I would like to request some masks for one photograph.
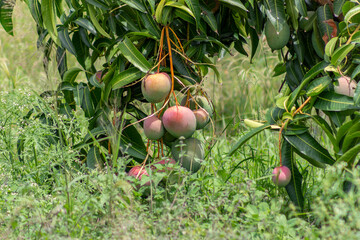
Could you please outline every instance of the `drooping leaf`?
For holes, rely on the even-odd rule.
[[[58,31],[59,36],[59,39],[62,47],[69,51],[72,54],[76,57],[77,54],[74,46],[69,36],[68,29],[67,28],[63,28]]]
[[[95,28],[91,22],[87,19],[83,18],[78,18],[78,19],[74,21],[74,23],[86,29],[92,33],[92,34],[96,35],[97,33],[97,32]]]
[[[147,11],[146,7],[145,6],[142,1],[136,0],[120,0],[123,2],[133,8],[141,12],[148,14]]]
[[[353,17],[358,15],[359,13],[360,15],[360,5],[358,5],[354,7],[349,10],[344,17],[344,21],[345,23],[349,23],[350,21]]]
[[[281,150],[282,156],[282,165],[288,167],[291,173],[291,179],[289,183],[285,188],[291,200],[294,204],[302,209],[304,208],[304,199],[302,191],[302,176],[299,171],[296,165],[296,159],[295,161],[293,146],[285,140],[284,140],[282,144]]]
[[[314,105],[314,107],[320,110],[331,111],[341,111],[353,109],[360,109],[360,107],[355,106],[352,98],[347,96],[338,94],[334,92],[325,92],[318,96],[316,101]]]
[[[287,13],[290,17],[293,28],[297,31],[299,22],[298,19],[299,16],[298,11],[295,4],[295,0],[286,0],[286,11]]]
[[[55,1],[51,0],[42,0],[41,3],[41,12],[43,20],[44,25],[52,39],[53,39],[53,41],[59,45],[58,37],[58,33],[56,27],[55,5]]]
[[[336,49],[332,55],[331,62],[331,64],[335,66],[335,67],[339,65],[344,59],[347,55],[347,54],[351,52],[355,46],[355,44],[346,44]]]
[[[280,0],[268,0],[268,8],[266,12],[267,14],[268,19],[275,28],[276,31],[279,32],[282,30],[283,26],[283,25],[286,21],[285,9],[284,5],[284,1]]]
[[[337,162],[343,162],[343,161],[345,162],[352,163],[355,159],[359,153],[360,151],[360,144],[359,144],[346,151],[338,160],[337,158]]]
[[[320,78],[319,78],[312,81],[307,88],[307,90],[306,95],[311,96],[316,96],[322,93],[328,86],[332,81],[332,80],[329,76],[325,76]]]
[[[338,17],[342,12],[342,8],[344,4],[347,1],[345,0],[334,0],[334,13],[335,17]]]
[[[327,150],[323,147],[311,136],[309,132],[308,132],[297,135],[284,135],[284,137],[301,155],[304,158],[308,161],[313,165],[317,167],[325,167],[324,163],[325,164],[327,164],[332,165],[335,161],[331,156]]]
[[[92,5],[88,5],[88,12],[92,23],[98,32],[102,35],[107,38],[111,38],[111,37],[103,28],[100,24],[97,18],[96,17],[96,11],[94,7]]]
[[[88,152],[86,162],[87,167],[91,169],[95,169],[97,166],[101,166],[102,165],[102,161],[100,153],[99,148],[95,146],[92,146]]]
[[[194,16],[196,23],[197,29],[200,24],[201,16],[201,10],[199,0],[185,0],[185,1],[187,5],[190,9]]]
[[[301,15],[304,17],[308,17],[307,8],[305,1],[306,0],[295,0],[295,3],[296,7]]]
[[[74,68],[71,68],[67,71],[65,72],[63,80],[65,82],[74,83],[75,80],[78,75],[82,70],[82,69],[76,67],[72,67]]]
[[[15,5],[15,1],[7,0],[1,0],[0,3],[0,22],[4,29],[8,34],[13,35],[13,24],[12,19],[13,9]]]
[[[264,124],[264,125],[254,129],[249,132],[242,137],[231,149],[228,154],[230,157],[233,154],[243,145],[250,139],[257,134],[261,132],[266,129],[270,128],[270,124]]]
[[[321,127],[321,128],[325,133],[333,145],[336,145],[336,141],[331,128],[327,122],[321,117],[317,115],[313,115],[311,116],[314,121],[317,125]]]
[[[146,73],[151,69],[151,65],[143,55],[142,55],[129,38],[125,37],[124,39],[118,46],[119,49],[126,59],[130,62],[136,67],[143,72]]]

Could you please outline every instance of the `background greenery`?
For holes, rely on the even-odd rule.
[[[342,165],[327,168],[326,176],[322,170],[316,169],[299,159],[303,177],[312,180],[304,190],[307,211],[300,215],[295,212],[284,190],[275,188],[270,179],[271,171],[278,163],[277,135],[267,131],[250,140],[242,149],[229,158],[226,154],[247,129],[240,120],[247,118],[261,119],[268,107],[272,106],[282,78],[271,78],[271,72],[279,57],[273,54],[262,41],[252,65],[247,57],[238,54],[219,60],[218,64],[224,82],[219,86],[212,75],[207,76],[206,87],[216,106],[216,137],[210,140],[216,141],[214,148],[206,151],[210,156],[204,167],[197,174],[191,175],[180,169],[180,181],[166,189],[163,182],[157,188],[143,188],[134,192],[125,175],[115,169],[84,173],[70,164],[77,159],[77,152],[59,145],[48,146],[46,137],[54,130],[36,118],[24,119],[28,111],[34,107],[47,110],[49,114],[57,114],[50,108],[55,99],[43,99],[36,95],[46,89],[54,89],[59,79],[55,65],[51,66],[49,76],[53,79],[47,79],[42,67],[42,53],[36,47],[35,26],[23,2],[18,3],[15,14],[15,38],[0,30],[0,181],[0,237],[4,239],[60,239],[64,238],[95,239],[111,238],[120,239],[275,239],[330,239],[340,235],[344,238],[359,239],[360,219],[358,201],[360,193],[354,190],[345,195],[342,190]],[[61,126],[66,126],[66,138],[80,138],[86,135],[86,120],[80,111],[75,115],[70,124],[58,117]],[[21,133],[26,137],[21,161],[15,161],[17,138]],[[356,169],[352,177],[356,186],[360,184],[358,180],[359,174]],[[81,135],[74,135],[72,129],[82,129]],[[209,141],[210,132],[205,132],[202,137]],[[164,173],[166,180],[171,181],[170,173]]]

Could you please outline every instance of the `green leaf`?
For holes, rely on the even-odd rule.
[[[335,37],[333,38],[326,44],[325,49],[325,54],[330,57],[333,55],[335,48],[337,43],[338,37]]]
[[[56,27],[55,7],[55,1],[51,0],[42,0],[41,3],[41,11],[44,25],[48,32],[51,37],[56,44],[59,45],[58,37],[58,33]]]
[[[283,135],[298,135],[304,133],[308,131],[308,127],[301,125],[291,124],[287,126],[283,133],[285,134]]]
[[[95,25],[94,26],[100,34],[107,38],[111,38],[111,36],[103,29],[98,21],[97,16],[96,18],[96,13],[95,9],[92,5],[88,5],[88,12],[93,25]]]
[[[224,3],[232,7],[238,8],[243,10],[246,11],[247,11],[247,9],[243,4],[241,1],[237,0],[218,0],[222,3]]]
[[[88,152],[86,162],[87,167],[91,169],[95,169],[97,166],[101,166],[102,165],[102,161],[99,149],[98,148],[98,147],[92,146]]]
[[[360,144],[359,144],[346,151],[338,160],[337,158],[337,162],[345,162],[352,163],[355,159],[356,158],[360,151]]]
[[[331,64],[335,66],[335,67],[339,65],[344,59],[347,55],[355,46],[355,44],[346,44],[336,49],[332,56],[331,60]]]
[[[330,140],[334,147],[336,144],[336,140],[333,134],[333,132],[331,128],[327,122],[324,119],[317,115],[312,115],[311,117],[317,125],[321,127],[321,128],[325,133]]]
[[[334,11],[333,9],[335,17],[338,17],[342,12],[342,8],[344,4],[347,1],[345,0],[334,0],[334,4],[333,2]]]
[[[323,92],[328,86],[332,81],[332,80],[329,76],[325,76],[320,78],[319,78],[312,81],[307,88],[307,92],[306,95],[311,96],[316,96]]]
[[[96,35],[97,33],[97,32],[95,28],[91,22],[87,19],[83,18],[78,18],[78,19],[74,21],[74,23],[86,29],[92,33],[92,34]]]
[[[354,94],[353,101],[354,99],[354,105],[357,105],[357,107],[360,103],[360,84],[357,84]]]
[[[38,0],[29,0],[29,4],[28,4],[31,14],[35,21],[39,26],[43,26],[43,22],[41,12],[41,6]]]
[[[291,179],[289,183],[285,188],[289,196],[289,197],[294,204],[302,209],[304,208],[304,199],[302,191],[302,176],[299,171],[296,165],[296,161],[294,155],[294,151],[293,147],[290,143],[285,140],[284,140],[281,147],[282,159],[282,165],[288,167],[291,173]]]
[[[69,36],[68,30],[67,28],[63,28],[58,32],[59,36],[59,39],[62,47],[69,51],[69,52],[75,56],[77,56],[77,54],[74,46]]]
[[[192,16],[196,21],[195,16],[191,10],[183,4],[182,4],[178,2],[173,1],[170,1],[166,2],[165,6],[168,7],[178,8],[178,9],[182,10],[191,16]]]
[[[120,0],[125,3],[129,6],[141,12],[148,14],[147,11],[146,7],[145,6],[141,1],[137,0]]]
[[[351,75],[351,79],[355,79],[355,78],[360,72],[360,63],[353,71]]]
[[[345,137],[342,146],[342,151],[345,152],[349,150],[349,148],[353,147],[354,145],[358,145],[360,137],[360,131],[352,132],[351,129],[350,129],[348,134]]]
[[[334,92],[325,92],[317,97],[317,99],[314,105],[315,108],[326,111],[342,111],[352,109],[360,109],[360,108],[355,106],[353,100],[353,98],[343,95],[338,94]]]
[[[13,9],[15,5],[15,1],[7,0],[1,0],[0,3],[0,22],[4,29],[8,34],[13,35],[13,24],[12,19]]]
[[[156,39],[160,39],[161,31],[159,27],[156,23],[153,18],[150,14],[140,14],[141,19],[145,26],[146,30],[148,30],[150,33],[156,37]]]
[[[229,156],[233,155],[236,151],[250,139],[257,134],[261,132],[266,129],[270,128],[271,127],[270,124],[264,124],[264,125],[254,129],[251,131],[245,134],[232,148],[228,154]]]
[[[232,54],[231,53],[228,47],[224,45],[221,41],[217,40],[217,39],[210,36],[198,35],[200,36],[196,36],[185,43],[183,47],[186,48],[191,42],[195,41],[206,42],[210,42],[216,44],[221,47],[225,50],[230,54]]]
[[[332,165],[335,161],[330,155],[328,151],[323,147],[311,136],[309,132],[307,132],[302,134],[296,135],[284,135],[284,138],[294,147],[301,157],[305,158],[308,162],[317,167],[321,167],[322,168],[326,166],[323,164],[327,164]]]
[[[267,14],[267,16],[271,23],[275,28],[277,32],[280,32],[282,30],[283,26],[283,24],[286,22],[286,18],[284,5],[284,1],[280,0],[268,0],[268,8],[266,12]]]
[[[163,9],[166,2],[166,0],[161,0],[158,5],[155,12],[155,20],[159,23],[161,23]]]
[[[269,109],[266,114],[266,118],[270,125],[271,124],[275,124],[278,120],[282,118],[282,116],[285,111],[284,109],[281,109],[277,107],[276,107]]]
[[[295,4],[299,12],[303,17],[307,17],[308,16],[307,11],[307,7],[305,1],[306,0],[295,0]]]
[[[298,19],[299,15],[297,9],[296,10],[295,0],[286,0],[286,11],[287,13],[290,17],[293,28],[297,31],[299,22]]]
[[[143,160],[145,159],[147,154],[145,145],[144,144],[141,136],[135,127],[133,125],[123,129],[121,138],[120,143],[121,149],[122,147],[122,152],[126,153],[133,157]]]
[[[199,0],[185,0],[185,1],[187,5],[190,9],[194,16],[196,23],[197,28],[199,28],[201,17],[201,12]]]
[[[344,18],[344,22],[347,23],[349,23],[351,19],[352,18],[360,13],[360,5],[356,5],[356,6],[350,9],[346,14]]]
[[[110,82],[111,87],[112,85],[112,90],[115,90],[131,83],[142,78],[145,74],[137,69],[133,67],[128,69],[113,77],[111,81]]]
[[[126,59],[136,67],[143,72],[146,73],[150,70],[152,66],[136,47],[134,45],[129,38],[125,37],[124,39],[118,46],[119,49]]]
[[[211,10],[207,6],[203,5],[201,5],[202,17],[205,21],[210,27],[214,32],[218,33],[218,25],[215,17]]]
[[[104,10],[109,10],[109,6],[106,5],[103,1],[97,0],[84,0],[87,2],[92,5]]]
[[[250,63],[252,63],[252,60],[256,53],[259,43],[259,37],[255,29],[251,28],[249,29],[251,44],[251,52]]]
[[[316,11],[317,17],[317,23],[320,33],[320,38],[323,38],[324,35],[328,35],[327,36],[329,40],[333,37],[331,36],[333,29],[330,25],[325,22],[326,20],[333,19],[333,16],[329,5],[327,3],[326,5],[318,7]]]
[[[294,105],[298,98],[302,89],[317,75],[323,71],[325,67],[329,66],[327,65],[329,64],[324,61],[320,62],[314,66],[305,74],[303,79],[299,87],[291,94],[289,99],[287,103],[287,109],[291,109],[293,105]]]
[[[67,71],[65,72],[63,80],[65,82],[74,83],[75,80],[77,76],[82,70],[82,69],[76,67],[72,67],[74,68],[71,68]]]
[[[294,91],[301,83],[304,76],[304,74],[300,62],[296,60],[290,60],[286,62],[286,81],[291,90]]]

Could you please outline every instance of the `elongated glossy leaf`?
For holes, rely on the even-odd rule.
[[[326,44],[325,49],[325,54],[330,57],[333,55],[335,48],[337,43],[338,37],[335,37],[333,38]]]
[[[285,10],[284,5],[284,1],[282,0],[268,0],[269,8],[268,10],[267,8],[267,16],[270,21],[275,28],[277,32],[280,32],[282,30],[283,26],[283,25],[286,21]]]
[[[199,36],[197,36],[188,41],[185,45],[184,43],[184,48],[188,46],[190,43],[194,41],[209,42],[219,45],[221,47],[229,53],[231,54],[231,53],[228,47],[226,46],[221,42],[215,38],[209,36],[205,36],[201,35]]]
[[[74,68],[70,68],[69,70],[65,72],[63,80],[65,82],[74,83],[75,80],[77,76],[82,70],[82,69],[75,67]]]
[[[360,104],[360,84],[357,84],[354,94],[353,101],[354,99],[354,105],[359,106]],[[360,65],[357,67],[358,68]]]
[[[197,29],[200,24],[201,16],[201,10],[199,0],[185,0],[186,4],[190,9],[194,16],[196,23]]]
[[[287,109],[291,109],[291,108],[295,103],[298,98],[301,91],[313,78],[324,70],[324,68],[328,66],[329,64],[324,61],[320,62],[314,66],[305,74],[300,86],[291,94],[289,99],[287,103]]]
[[[98,138],[98,136],[102,135],[106,135],[106,130],[102,127],[98,127],[93,129],[84,137],[84,143],[88,143],[93,141],[89,141],[94,137],[94,138]]]
[[[276,107],[269,109],[269,110],[266,114],[266,118],[270,125],[271,124],[275,124],[278,120],[282,118],[282,116],[285,111],[284,109],[281,109],[277,107]]]
[[[51,0],[42,0],[41,3],[41,12],[43,20],[44,25],[52,39],[53,39],[53,41],[59,45],[58,37],[58,33],[56,27],[55,5],[55,1]]]
[[[147,10],[145,6],[142,1],[138,0],[120,0],[125,3],[131,7],[138,10],[139,11],[145,13],[147,13]]]
[[[331,128],[327,122],[324,119],[317,115],[313,115],[311,116],[315,123],[317,123],[317,125],[321,127],[321,128],[325,133],[331,142],[334,146],[336,145],[336,141]]]
[[[317,17],[317,23],[320,33],[320,37],[323,38],[325,34],[326,35],[327,35],[329,41],[332,37],[332,34],[333,28],[328,24],[324,21],[326,21],[334,18],[333,17],[330,7],[327,3],[326,5],[318,7],[316,11]]]
[[[350,129],[348,134],[346,135],[342,144],[342,151],[345,152],[349,150],[349,148],[350,148],[358,144],[359,143],[360,135],[360,131],[352,132],[351,129]]]
[[[43,26],[43,22],[41,12],[41,6],[38,0],[29,0],[28,6],[29,6],[31,14],[35,21],[39,26]]]
[[[151,65],[143,55],[139,51],[134,45],[129,38],[125,37],[124,39],[118,46],[119,49],[126,59],[136,67],[143,72],[146,73],[151,69]]]
[[[207,6],[203,5],[201,5],[202,17],[205,21],[210,27],[214,32],[218,33],[218,26],[217,21],[214,15],[211,10]]]
[[[345,0],[334,0],[334,13],[335,17],[338,17],[342,12],[342,8],[344,4],[347,1]]]
[[[251,44],[251,52],[250,63],[252,63],[252,60],[256,53],[259,43],[259,37],[255,29],[251,28],[249,29]]]
[[[230,6],[235,7],[241,9],[245,11],[247,11],[247,9],[243,4],[241,1],[237,0],[218,0],[222,3],[224,3]]]
[[[80,26],[86,29],[92,33],[92,34],[96,35],[97,33],[96,29],[95,28],[91,22],[87,19],[83,18],[78,18],[78,19],[74,21],[74,23],[79,25]]]
[[[185,5],[178,2],[172,1],[168,1],[167,3],[166,1],[165,7],[170,7],[177,8],[185,12],[191,16],[195,19],[195,16],[193,12],[187,7]]]
[[[99,33],[105,37],[110,38],[112,37],[103,29],[98,21],[98,19],[96,17],[96,12],[95,8],[91,5],[88,5],[88,11],[90,18],[92,22],[92,23]]]
[[[355,44],[346,44],[336,49],[333,54],[331,60],[331,64],[335,66],[335,67],[339,65],[344,59],[347,55],[355,46]]]
[[[304,133],[308,131],[308,127],[302,125],[290,124],[292,125],[288,125],[286,129],[283,132],[284,135],[298,135]]]
[[[341,156],[337,161],[339,162],[343,162],[343,161],[345,162],[352,163],[355,159],[359,153],[360,151],[360,144],[359,144],[355,146],[350,149]]]
[[[125,128],[122,133],[120,144],[121,148],[122,146],[122,151],[128,154],[133,157],[143,160],[145,159],[147,154],[146,152],[146,148],[144,144],[141,136],[137,130],[134,126],[130,126],[130,127]]]
[[[342,111],[352,109],[360,109],[360,107],[355,106],[352,98],[347,96],[338,94],[334,92],[326,92],[320,95],[319,95],[314,105],[314,107],[321,110],[330,111]]]
[[[3,27],[8,34],[13,35],[13,27],[12,16],[14,5],[15,5],[15,1],[7,0],[1,0],[0,3],[0,22]]]
[[[308,16],[306,2],[305,4],[305,0],[295,0],[295,4],[299,12],[303,17],[307,17]]]
[[[241,138],[232,148],[228,154],[229,155],[231,156],[233,154],[242,146],[250,139],[257,134],[261,132],[266,129],[270,128],[271,126],[268,124],[264,124],[264,125],[254,129],[251,131],[247,133],[242,137]]]
[[[161,22],[163,9],[164,9],[164,6],[166,2],[166,0],[161,0],[157,6],[155,13],[155,20],[159,23]]]
[[[140,71],[136,68],[130,68],[113,77],[110,83],[110,86],[111,84],[113,90],[120,88],[135,81],[141,79],[146,74]]]
[[[109,8],[109,7],[104,1],[100,0],[84,0],[87,2],[92,5],[104,10],[108,10]]]
[[[344,22],[346,23],[349,23],[352,18],[357,15],[360,14],[360,5],[358,5],[354,7],[349,10],[346,14],[344,18]]]
[[[335,161],[331,156],[327,150],[323,147],[311,136],[309,132],[307,132],[302,134],[296,135],[284,135],[285,139],[299,152],[300,152],[305,159],[315,166],[320,167],[324,167],[326,163],[327,164],[332,165]]]
[[[157,24],[156,23],[151,15],[147,14],[140,14],[140,16],[144,24],[146,29],[153,35],[156,36],[157,39],[160,39],[160,35],[161,31]]]
[[[69,51],[69,52],[75,56],[77,55],[75,48],[69,36],[68,29],[66,28],[61,28],[63,29],[59,30],[59,39],[62,47]]]
[[[286,81],[291,90],[293,91],[299,86],[303,79],[304,75],[303,70],[302,72],[302,67],[299,62],[300,61],[294,60],[290,60],[286,62]]]
[[[294,204],[302,209],[304,208],[304,199],[302,191],[302,176],[299,171],[296,165],[296,159],[295,161],[293,146],[285,140],[284,140],[282,144],[281,150],[282,156],[282,165],[288,167],[291,173],[291,179],[289,183],[285,188],[291,200]]]
[[[102,162],[101,156],[98,147],[92,146],[88,152],[86,162],[87,167],[91,169],[95,169],[97,166],[101,166]]]
[[[297,9],[296,10],[295,0],[286,0],[286,11],[287,13],[290,17],[293,28],[297,31],[299,22],[298,19],[299,15]]]
[[[325,76],[320,78],[319,78],[312,81],[307,88],[307,93],[305,93],[309,96],[316,96],[322,93],[328,86],[332,81],[332,80],[329,76]]]

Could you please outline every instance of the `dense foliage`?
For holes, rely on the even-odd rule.
[[[249,37],[251,46],[250,59],[255,55],[260,35],[264,32],[270,47],[275,50],[280,50],[281,61],[274,70],[276,75],[285,74],[283,86],[275,107],[268,111],[266,124],[248,121],[249,125],[258,127],[242,138],[230,151],[231,155],[250,138],[265,129],[279,130],[280,165],[286,166],[291,170],[292,178],[286,189],[293,202],[302,209],[304,204],[302,177],[295,160],[294,152],[313,165],[321,168],[339,161],[346,161],[349,169],[356,163],[355,159],[360,149],[360,125],[358,113],[360,98],[360,89],[356,83],[360,72],[358,48],[360,23],[360,5],[355,1],[266,0],[261,1],[220,0],[216,1],[194,0],[162,1],[148,0],[89,0],[83,1],[71,0],[25,0],[36,23],[39,37],[38,44],[44,48],[44,63],[46,68],[52,51],[56,51],[56,59],[62,80],[56,92],[46,92],[43,96],[57,96],[57,108],[59,113],[71,118],[75,110],[81,109],[89,120],[88,135],[80,141],[64,138],[64,131],[46,109],[33,109],[28,116],[37,115],[42,121],[54,126],[54,134],[49,136],[49,143],[59,142],[80,152],[83,157],[78,164],[86,163],[92,169],[101,161],[113,166],[118,164],[118,157],[127,155],[141,163],[146,159],[149,152],[135,123],[147,116],[141,103],[146,102],[141,92],[141,81],[148,73],[167,72],[172,78],[172,91],[163,103],[151,106],[161,112],[169,103],[179,105],[174,90],[187,94],[187,102],[192,94],[206,96],[200,85],[211,68],[221,80],[213,61],[216,57],[224,55],[232,47],[241,53],[247,54],[243,47]],[[11,16],[13,1],[1,0],[0,21],[6,31],[12,33]],[[332,149],[325,149],[309,130],[308,124],[311,120],[324,131],[332,145]],[[82,68],[68,67],[67,54],[74,55]],[[87,82],[76,78],[80,72],[85,72]],[[18,146],[20,153],[24,143],[20,138]],[[157,152],[163,149],[162,144],[157,148]]]

